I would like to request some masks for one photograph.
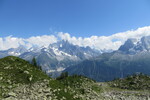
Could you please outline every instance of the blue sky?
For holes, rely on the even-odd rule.
[[[98,36],[102,36],[104,35],[106,36],[111,35],[118,32],[122,32],[133,29],[136,29],[140,27],[149,26],[150,24],[150,0],[0,0],[0,37],[5,37],[11,35],[12,35],[16,37],[20,37],[27,38],[32,36],[55,34],[55,32],[68,32],[71,36],[82,37],[88,37],[94,35]]]

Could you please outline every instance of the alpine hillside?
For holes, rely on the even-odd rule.
[[[149,76],[138,74],[140,75],[135,75],[128,77],[124,79],[119,79],[109,82],[96,82],[86,77],[76,75],[70,76],[66,73],[62,73],[61,76],[56,79],[53,79],[49,77],[36,66],[31,65],[30,63],[24,60],[17,57],[9,56],[4,58],[0,59],[0,100],[121,100],[119,99],[128,100],[148,100],[150,97],[150,87],[149,89],[150,78]],[[144,86],[144,88],[140,88]]]

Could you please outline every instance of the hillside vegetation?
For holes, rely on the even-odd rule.
[[[96,90],[93,89],[95,82],[87,78],[80,76],[66,76],[60,79],[58,79],[56,80],[49,77],[44,73],[36,66],[31,65],[31,64],[26,61],[16,57],[10,56],[8,57],[7,57],[0,59],[0,98],[11,100],[17,99],[18,100],[22,99],[23,100],[28,100],[26,99],[33,100],[58,100],[74,100],[98,98],[100,96],[96,93],[99,91],[96,92],[92,92]]]
[[[49,79],[49,78],[46,74],[41,71],[36,67],[30,64],[26,61],[16,57],[10,56],[8,57],[6,57],[2,59],[0,59],[0,97],[4,96],[5,94],[6,91],[7,93],[10,89],[26,84],[32,84],[38,81],[44,80],[45,79]]]
[[[53,79],[49,77],[44,73],[36,66],[34,66],[26,61],[16,57],[10,56],[2,59],[0,59],[0,100],[146,100],[150,97],[149,86],[149,82],[150,80],[148,76],[147,77],[143,76],[138,76],[139,81],[135,80],[137,76],[136,77],[132,76],[134,78],[126,78],[121,80],[117,80],[110,82],[96,82],[86,77],[76,75],[68,76],[68,73],[62,73],[60,77]],[[139,84],[139,87],[144,87],[144,89],[148,89],[146,91],[141,88],[134,88],[130,89],[131,85],[127,85],[134,80],[135,82],[134,86],[136,86],[136,84]],[[126,86],[126,88],[122,88],[122,86]],[[128,80],[130,81],[125,81]]]
[[[111,86],[114,87],[121,88],[122,89],[137,90],[150,90],[150,77],[141,73],[139,74],[135,74],[127,77],[123,79],[117,79],[111,82]]]

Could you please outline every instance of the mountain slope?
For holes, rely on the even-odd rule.
[[[129,99],[130,100],[147,100],[148,97],[150,97],[150,92],[141,90],[140,91],[136,90],[132,90],[132,91],[128,90],[120,89],[112,87],[109,83],[97,83],[90,79],[82,76],[72,75],[74,76],[68,76],[67,74],[63,74],[62,73],[61,78],[53,79],[50,78],[35,66],[34,66],[30,64],[26,61],[16,57],[9,56],[0,60],[0,99],[3,100],[54,100],[109,100],[107,99],[119,100],[125,98]]]
[[[150,85],[149,83],[150,81],[150,77],[146,75],[139,73],[141,74],[137,73],[139,74],[135,74],[130,76],[124,77],[126,78],[116,79],[115,80],[105,83],[99,83],[102,87],[104,91],[103,92],[103,96],[105,96],[106,100],[149,100],[150,98],[150,87],[149,89]]]
[[[126,77],[124,76],[130,75],[137,72],[142,72],[142,73],[150,75],[150,52],[142,52],[135,55],[129,55],[116,52],[112,52],[114,53],[107,54],[103,54],[97,58],[96,59],[86,60],[82,62],[81,63],[70,67],[65,70],[66,71],[70,73],[70,74],[74,74],[83,75],[98,81],[106,81],[113,80],[115,78]]]
[[[137,73],[139,74],[135,74],[127,77],[123,79],[116,79],[111,82],[110,83],[111,86],[114,87],[121,88],[122,89],[137,90],[150,90],[150,77],[141,73]]]
[[[20,46],[17,48],[13,48],[6,50],[0,51],[0,58],[2,58],[8,56],[18,56],[26,52],[28,52],[28,51],[25,47],[21,45],[22,46]]]
[[[30,64],[26,61],[16,57],[11,56],[7,56],[9,57],[6,57],[2,59],[0,59],[0,87],[1,85],[0,92],[0,96],[2,96],[2,92],[4,95],[4,93],[9,91],[10,89],[14,88],[19,85],[22,84],[31,84],[36,82],[39,81],[46,79],[48,79],[50,78],[46,75],[35,66],[34,66]]]
[[[7,83],[8,79],[11,79],[9,80],[10,82],[11,83],[17,83],[15,84],[22,83],[29,83],[41,80],[41,79],[45,79],[47,77],[48,79],[48,76],[44,74],[44,73],[34,66],[30,64],[26,61],[16,57],[11,56],[7,56],[9,57],[6,57],[2,59],[0,59],[0,69],[1,75],[0,73],[1,81],[2,81],[6,83]],[[24,78],[24,79],[22,78],[23,76]]]
[[[82,98],[88,98],[88,95],[95,96],[92,98],[97,98],[100,96],[96,94],[95,95],[94,89],[93,91],[92,87],[95,82],[87,78],[80,76],[74,76],[76,77],[68,76],[63,78],[65,79],[59,80],[51,79],[37,67],[30,64],[26,61],[16,57],[10,56],[2,59],[0,59],[0,99],[13,100],[28,100],[26,99],[33,100],[40,100],[44,99],[49,100],[53,99],[58,100],[62,99],[62,98],[66,100],[82,100]],[[84,89],[89,92],[87,92],[81,93],[83,90]],[[77,83],[78,84],[83,85],[79,87],[78,87]],[[70,84],[68,83],[72,83],[75,85]],[[91,90],[86,90],[86,89],[90,89]],[[67,78],[67,82],[66,80]]]

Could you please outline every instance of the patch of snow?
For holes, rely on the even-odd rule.
[[[20,55],[20,53],[14,52],[8,52],[9,55],[18,56]]]
[[[33,51],[35,49],[31,48],[30,47],[29,51]]]
[[[60,72],[66,69],[62,67],[60,67],[56,69],[58,70],[56,71]]]
[[[54,48],[53,46],[52,50],[53,48],[54,53],[58,56],[62,55],[60,51],[59,52],[58,48]]]
[[[67,53],[63,52],[61,52],[65,55],[70,57],[73,56]]]
[[[60,67],[55,70],[47,70],[47,73],[60,72],[61,72],[66,69],[62,67]]]
[[[60,44],[60,47],[62,47],[62,44]]]
[[[88,54],[84,52],[84,55],[86,55]]]
[[[55,72],[57,70],[48,70],[45,72],[50,73]]]
[[[72,55],[69,54],[62,51],[59,51],[58,48],[53,48],[55,47],[52,48],[55,54],[55,55],[60,56],[65,56],[63,55],[71,57]]]

